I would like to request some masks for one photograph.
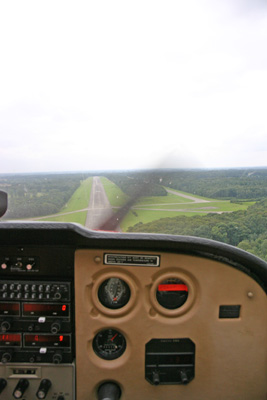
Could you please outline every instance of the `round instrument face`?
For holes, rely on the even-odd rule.
[[[93,348],[96,354],[100,357],[106,360],[113,360],[119,358],[124,352],[126,348],[126,341],[124,337],[120,332],[113,329],[107,329],[99,332],[95,337],[93,341]]]
[[[113,309],[118,309],[124,306],[128,303],[131,294],[130,289],[128,285],[125,281],[121,279],[116,277],[112,277],[104,281],[100,286],[98,292],[98,297],[102,305],[108,308]]]
[[[163,307],[167,309],[176,309],[181,307],[186,301],[188,297],[188,288],[186,284],[182,281],[176,278],[170,278],[163,281],[158,285],[156,293],[156,297],[159,304]]]

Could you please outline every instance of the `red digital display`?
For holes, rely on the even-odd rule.
[[[0,346],[8,347],[9,346],[20,346],[21,344],[21,335],[19,334],[14,334],[10,333],[12,334],[1,334],[0,337]]]
[[[51,317],[55,316],[68,317],[69,315],[69,305],[63,304],[52,304],[32,303],[24,303],[23,306],[23,315],[32,316],[51,316]]]
[[[35,334],[25,334],[24,337],[24,343],[26,347],[70,347],[70,336],[68,335],[55,335]]]
[[[20,313],[20,307],[19,303],[10,303],[6,302],[8,303],[0,303],[0,315],[19,315]]]

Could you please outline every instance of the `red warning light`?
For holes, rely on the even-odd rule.
[[[65,305],[62,306],[62,311],[66,311],[67,306]]]
[[[60,335],[59,337],[59,341],[62,342],[64,337],[62,336],[64,335]]]

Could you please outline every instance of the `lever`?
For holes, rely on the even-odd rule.
[[[0,393],[4,390],[7,384],[7,381],[5,379],[1,378],[0,379]]]
[[[186,371],[182,370],[180,372],[180,376],[182,383],[183,384],[187,384],[189,381]]]
[[[45,399],[46,396],[51,386],[51,381],[47,379],[43,379],[40,384],[40,385],[36,394],[36,397],[39,399]]]
[[[21,399],[24,393],[28,387],[29,385],[29,381],[26,379],[20,379],[18,382],[17,386],[15,388],[13,393],[13,397],[16,399]]]
[[[119,399],[121,395],[121,390],[119,386],[116,383],[112,382],[106,382],[99,387],[98,394],[98,400],[119,400]]]

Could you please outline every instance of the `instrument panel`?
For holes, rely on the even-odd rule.
[[[78,399],[96,398],[96,390],[103,381],[116,382],[122,390],[122,398],[161,399],[165,396],[169,399],[199,399],[199,392],[206,390],[210,399],[218,395],[218,386],[226,399],[242,398],[248,399],[258,391],[258,398],[264,398],[259,389],[249,378],[251,364],[257,365],[260,370],[266,370],[265,358],[263,350],[266,337],[260,316],[266,304],[265,294],[257,290],[257,283],[243,273],[218,261],[183,254],[159,253],[150,253],[145,255],[160,257],[160,263],[156,266],[148,266],[138,263],[130,265],[119,263],[105,264],[106,250],[77,250],[75,257],[76,327],[77,393]],[[131,295],[122,307],[112,308],[109,304],[124,294],[126,290]],[[104,286],[110,299],[107,304],[99,295]],[[119,251],[116,256],[127,255],[126,251]],[[263,375],[261,383],[263,389],[265,385]],[[240,395],[240,383],[241,379],[243,388]],[[90,379],[87,379],[87,371],[90,371]],[[137,252],[136,256],[143,255]],[[243,382],[245,372],[246,378]]]
[[[192,400],[221,398],[231,400],[238,398],[266,400],[266,341],[267,337],[266,304],[266,263],[236,248],[203,239],[154,235],[129,235],[86,231],[70,224],[29,225],[1,224],[0,231],[1,246],[0,251],[0,398],[64,400],[125,399]]]

